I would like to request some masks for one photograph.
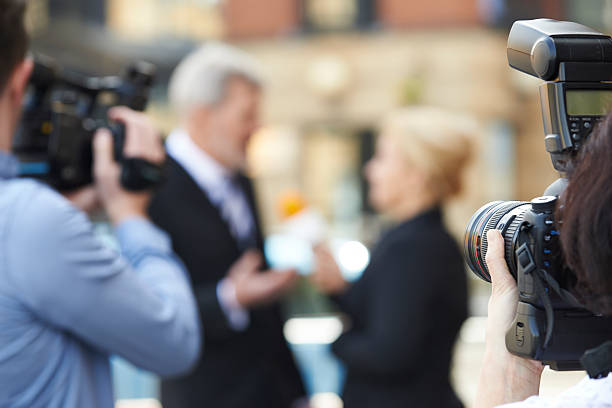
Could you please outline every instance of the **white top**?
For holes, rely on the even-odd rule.
[[[587,377],[582,380],[577,384],[554,398],[545,398],[537,396],[533,396],[523,401],[504,405],[500,407],[507,408],[612,408],[612,373],[606,377],[599,379],[591,379]]]
[[[255,223],[245,194],[232,182],[233,174],[214,159],[206,152],[193,142],[187,132],[181,129],[176,129],[170,133],[166,140],[166,149],[169,155],[177,161],[194,180],[211,201],[219,210],[223,219],[228,223],[231,233],[239,242],[244,241],[254,234]],[[231,327],[235,330],[243,330],[247,328],[250,322],[248,311],[241,307],[237,300],[234,285],[227,279],[222,279],[217,285],[216,293],[221,307]]]

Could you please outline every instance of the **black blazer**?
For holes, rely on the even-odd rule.
[[[449,382],[449,368],[453,345],[459,329],[467,314],[466,276],[462,257],[455,242],[443,225],[440,210],[436,208],[405,222],[391,230],[382,238],[372,254],[371,261],[359,281],[355,282],[339,300],[340,307],[352,318],[352,328],[340,337],[332,346],[333,351],[347,365],[347,376],[343,396],[346,408],[367,407],[387,408],[402,407],[462,407]]]
[[[162,403],[165,408],[213,407],[218,408],[268,407],[288,408],[292,402],[305,394],[297,369],[282,333],[282,319],[278,304],[250,311],[251,323],[245,331],[235,331],[229,326],[217,299],[216,290],[217,283],[225,276],[230,267],[241,255],[238,245],[217,209],[187,172],[173,159],[169,157],[167,165],[167,181],[155,195],[150,206],[149,213],[152,220],[170,235],[174,250],[184,263],[189,273],[201,316],[203,331],[203,342],[202,357],[191,374],[162,382]],[[263,241],[251,183],[246,177],[240,176],[239,183],[244,189],[253,212],[257,230],[257,248],[262,249]]]

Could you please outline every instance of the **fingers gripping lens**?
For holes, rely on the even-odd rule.
[[[487,282],[491,281],[490,275],[485,260],[488,247],[487,236],[487,232],[492,229],[497,229],[501,231],[504,239],[505,247],[505,255],[506,261],[510,269],[514,276],[516,275],[514,264],[514,253],[513,249],[516,243],[517,232],[523,220],[523,216],[529,207],[529,203],[520,201],[495,201],[485,205],[478,210],[471,219],[467,227],[464,242],[464,252],[466,261],[471,270],[479,277]]]

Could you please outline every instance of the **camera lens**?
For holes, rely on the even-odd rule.
[[[473,216],[467,226],[464,242],[464,252],[466,261],[471,270],[479,277],[488,282],[492,281],[485,261],[488,246],[486,235],[490,229],[497,229],[501,231],[505,242],[505,258],[511,273],[516,277],[516,269],[514,257],[514,251],[520,227],[523,223],[525,213],[530,209],[530,203],[521,201],[496,201],[487,204],[480,208]]]

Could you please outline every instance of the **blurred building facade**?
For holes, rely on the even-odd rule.
[[[68,66],[81,71],[102,74],[116,73],[122,66],[135,59],[146,59],[158,65],[159,77],[151,112],[167,132],[175,123],[167,106],[164,86],[174,66],[189,51],[206,40],[226,40],[252,53],[261,63],[267,79],[262,128],[251,143],[252,172],[257,181],[266,226],[271,229],[279,223],[278,196],[289,190],[298,190],[343,233],[357,235],[365,241],[373,241],[376,230],[368,221],[370,212],[360,168],[372,153],[377,123],[386,112],[398,106],[429,104],[469,112],[483,123],[479,152],[468,178],[466,191],[449,209],[449,225],[459,235],[475,208],[492,199],[529,199],[540,194],[556,176],[544,148],[536,80],[509,69],[505,52],[508,29],[513,20],[541,17],[571,19],[608,32],[612,6],[609,0],[594,0],[587,2],[546,0],[306,0],[31,0],[29,19],[34,38],[34,49],[52,55]]]

